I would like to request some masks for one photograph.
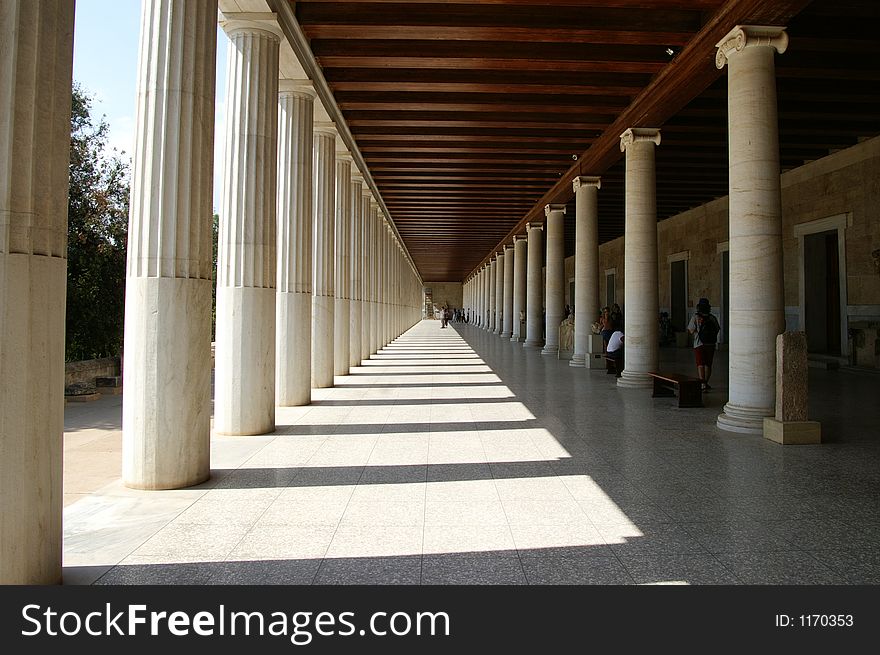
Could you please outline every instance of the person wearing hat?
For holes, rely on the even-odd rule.
[[[702,383],[702,391],[711,391],[709,380],[720,327],[717,319],[711,312],[711,306],[708,299],[701,297],[697,304],[695,313],[688,324],[688,332],[694,336],[694,350],[697,368],[698,376]]]

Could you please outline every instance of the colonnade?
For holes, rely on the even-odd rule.
[[[789,40],[783,27],[737,26],[717,44],[717,67],[728,66],[729,174],[730,319],[727,327],[729,352],[729,400],[717,421],[718,427],[727,431],[761,434],[763,418],[775,414],[775,336],[784,330],[781,201],[774,54],[784,52]],[[544,222],[527,222],[524,234],[517,234],[464,281],[465,306],[477,326],[552,356],[559,352],[558,330],[562,315],[564,288],[563,223],[566,205],[546,205]],[[659,129],[634,126],[620,135],[620,147],[625,157],[624,312],[624,370],[617,383],[621,388],[651,386],[651,374],[659,366],[659,272],[656,200],[655,151],[661,140]],[[596,175],[575,177],[572,191],[575,197],[575,313],[573,366],[588,366],[590,326],[599,309],[598,193],[602,182]]]
[[[252,435],[275,431],[275,407],[310,403],[312,387],[329,386],[421,319],[421,281],[382,206],[347,152],[336,125],[316,119],[317,94],[310,80],[282,78],[279,53],[285,38],[274,14],[221,14],[221,24],[230,41],[227,71],[224,149],[217,272],[214,427],[217,434]],[[210,476],[211,391],[213,159],[218,0],[147,0],[143,3],[137,89],[136,143],[133,156],[126,288],[122,471],[125,485],[142,489],[171,489],[195,485]],[[4,457],[0,467],[0,584],[58,583],[61,579],[61,508],[68,162],[70,138],[74,4],[65,0],[11,0],[0,33],[12,63],[0,83],[0,160],[17,164],[0,167],[0,425]]]

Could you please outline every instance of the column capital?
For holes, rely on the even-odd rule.
[[[284,34],[278,22],[276,13],[268,12],[230,12],[221,14],[219,25],[227,35],[242,31],[248,32],[261,31],[273,35],[279,42],[284,39]]]
[[[513,244],[505,244],[503,248],[504,248],[504,253],[506,257],[509,253],[509,251],[513,250]],[[516,237],[514,237],[515,241]]]
[[[314,125],[313,129],[316,134],[323,134],[333,136],[334,138],[338,138],[338,134],[335,123],[330,121],[314,121]]]
[[[368,185],[367,186],[366,181],[364,178],[364,184],[362,188],[361,194],[366,202],[368,203],[372,202],[372,192]]]
[[[566,204],[546,204],[544,210],[545,216],[549,216],[553,212],[560,212],[564,214],[566,213]]]
[[[353,163],[353,158],[351,154],[346,148],[335,150],[335,154],[337,162],[342,161]]]
[[[543,222],[528,222],[526,225],[526,230],[528,231],[532,229],[536,229],[543,230],[544,224],[543,226]]]
[[[379,207],[379,204],[376,199],[371,196],[370,201],[370,209],[378,211]]]
[[[312,81],[308,79],[296,79],[280,78],[278,85],[279,95],[294,95],[314,99],[317,95]]]
[[[594,187],[597,189],[601,189],[601,178],[597,176],[579,176],[573,179],[573,189],[576,193],[580,188],[589,187]]]
[[[652,142],[656,145],[660,145],[660,130],[656,128],[630,128],[620,135],[620,147],[621,151],[625,152],[627,147],[637,142],[643,142],[647,141]]]
[[[517,241],[522,240],[524,241],[527,240],[527,235],[514,235],[513,237],[513,241],[514,245],[515,245]]]
[[[771,26],[738,25],[716,44],[717,50],[715,61],[717,69],[723,69],[732,53],[739,52],[748,47],[758,46],[773,47],[780,55],[786,51],[789,39],[784,27]]]
[[[351,175],[351,182],[354,183],[364,184],[364,178],[361,174],[360,171],[355,168],[353,168]]]

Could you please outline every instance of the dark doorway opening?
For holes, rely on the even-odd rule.
[[[805,327],[809,352],[820,354],[841,355],[840,281],[839,276],[838,233],[836,229],[804,236],[804,297]]]
[[[688,323],[687,280],[687,260],[674,261],[670,265],[671,287],[671,314],[670,319],[673,330],[679,332],[684,332]]]

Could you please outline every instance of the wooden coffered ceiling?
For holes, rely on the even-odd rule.
[[[787,25],[790,49],[777,59],[782,168],[790,168],[880,132],[880,43],[875,34],[880,5],[876,0],[531,0],[411,1],[355,0],[299,0],[293,4],[297,18],[394,221],[424,280],[461,280],[530,219],[542,218],[545,203],[571,201],[571,179],[577,175],[603,175],[600,197],[600,242],[623,235],[623,163],[618,144],[619,134],[631,126],[662,127],[662,143],[657,152],[657,206],[660,220],[727,193],[726,76],[714,66],[715,43],[738,23]],[[573,206],[567,220],[567,254],[573,252]]]

